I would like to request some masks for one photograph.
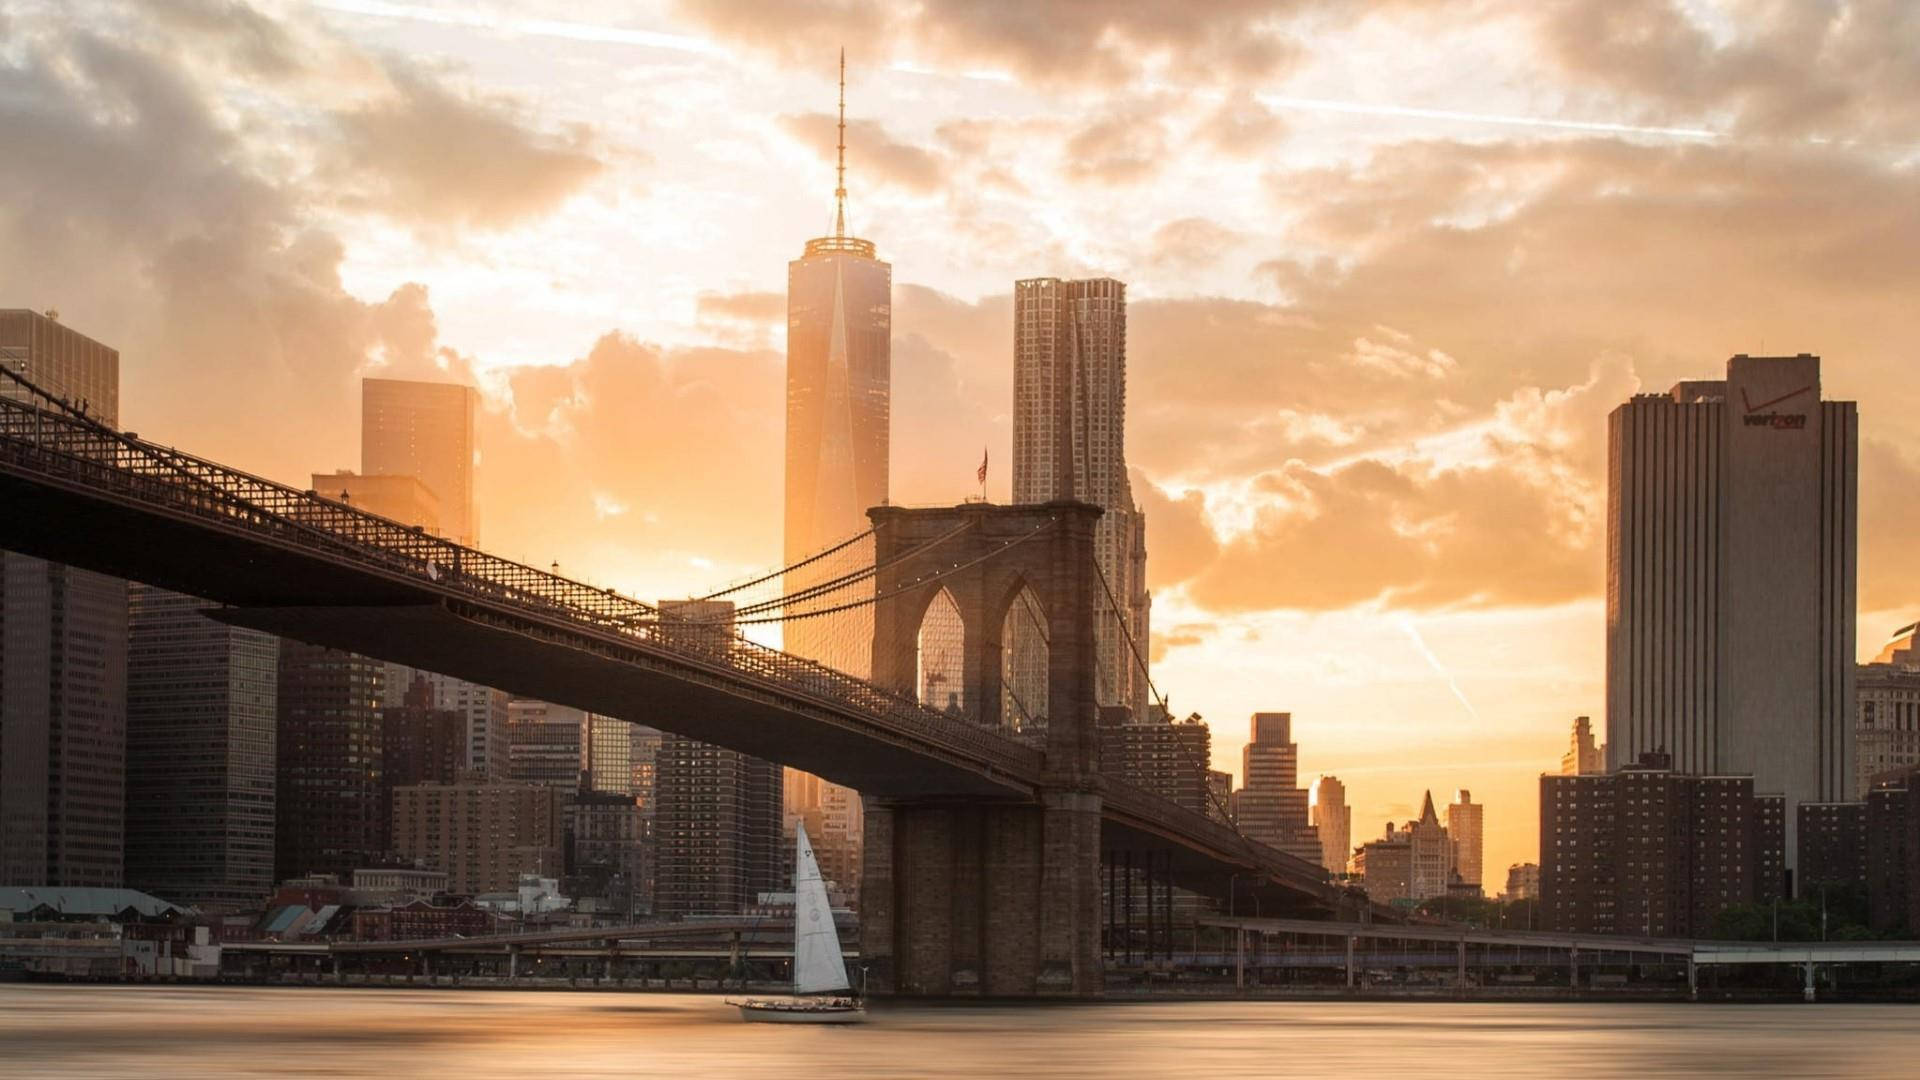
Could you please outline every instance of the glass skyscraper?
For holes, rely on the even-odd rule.
[[[122,883],[124,774],[126,742],[127,584],[124,580],[16,553],[0,552],[0,885],[117,886]],[[111,425],[118,423],[118,352],[70,329],[51,316],[17,309],[0,311],[0,366]],[[26,392],[9,380],[0,380],[0,395],[21,398]]]

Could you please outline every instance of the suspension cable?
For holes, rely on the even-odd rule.
[[[863,532],[788,566],[775,570],[760,577],[699,597],[700,600],[712,600],[738,592],[780,577],[831,556],[875,534],[876,529],[870,528]]]
[[[807,587],[774,599],[744,606],[733,612],[734,616],[755,614],[776,608],[782,608],[851,586],[876,575],[882,570],[907,559],[915,557],[953,538],[973,526],[974,521],[968,520],[943,534],[930,539],[897,555],[883,563],[876,563],[822,583]]]
[[[862,607],[872,606],[883,600],[889,600],[929,583],[941,580],[956,573],[971,568],[999,555],[1013,547],[1030,540],[1052,526],[1053,522],[1048,520],[1027,533],[1007,541],[1000,546],[973,559],[923,576],[885,593],[877,593],[872,597],[817,610],[760,619],[739,620],[738,625],[754,625],[824,616]]]

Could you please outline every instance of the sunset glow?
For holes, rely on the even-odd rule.
[[[835,56],[847,49],[849,227],[892,265],[891,501],[913,507],[974,496],[984,446],[989,500],[1009,501],[1015,279],[1112,276],[1128,285],[1127,459],[1148,530],[1155,684],[1212,725],[1215,767],[1236,770],[1253,711],[1291,711],[1302,780],[1337,772],[1355,809],[1355,843],[1463,787],[1485,806],[1489,882],[1536,854],[1538,774],[1556,770],[1575,715],[1603,716],[1606,414],[1630,395],[1717,373],[1731,354],[1820,354],[1825,397],[1860,402],[1859,654],[1920,615],[1920,380],[1914,373],[1920,262],[1920,8],[1867,2],[1831,19],[1822,3],[1487,0],[1457,7],[1316,0],[1287,4],[794,3],[182,2],[15,0],[0,6],[0,125],[17,151],[0,157],[0,235],[25,257],[0,265],[0,292],[119,348],[123,427],[289,484],[355,463],[362,376],[469,380],[481,390],[476,487],[481,547],[641,598],[690,596],[781,564],[787,272],[806,240],[833,232]]]

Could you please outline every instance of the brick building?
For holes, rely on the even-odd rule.
[[[471,937],[495,932],[497,919],[494,915],[466,901],[438,907],[423,899],[411,902],[390,907],[359,909],[353,914],[353,935],[357,940],[370,941],[416,940],[460,936]]]
[[[1211,748],[1210,729],[1197,713],[1177,722],[1158,704],[1151,706],[1145,720],[1136,721],[1129,709],[1111,706],[1100,711],[1099,733],[1102,771],[1200,813],[1207,813],[1210,803],[1208,777]]]
[[[1810,895],[1811,888],[1821,885],[1864,884],[1868,879],[1867,833],[1868,815],[1865,802],[1803,803],[1797,808],[1797,859],[1796,890],[1802,897]]]
[[[1784,881],[1785,843],[1784,801],[1779,796],[1755,795],[1751,776],[1693,776],[1674,773],[1666,756],[1648,752],[1635,764],[1610,774],[1546,775],[1541,778],[1540,882],[1543,926],[1557,931],[1645,936],[1710,936],[1718,913],[1729,906],[1762,901],[1780,895]]]
[[[1876,932],[1913,934],[1920,931],[1920,900],[1912,884],[1920,879],[1920,786],[1913,783],[1916,770],[1912,768],[1877,780],[1866,801],[1866,880],[1868,884],[1871,926]]]
[[[523,872],[555,876],[561,872],[565,812],[570,793],[545,786],[513,784],[423,784],[393,789],[393,847],[401,857],[447,873],[449,891],[466,894],[514,890]]]

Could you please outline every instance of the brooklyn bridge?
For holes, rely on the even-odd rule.
[[[1109,882],[1122,870],[1169,910],[1175,888],[1276,917],[1361,921],[1379,914],[1314,864],[1245,838],[1225,817],[1176,803],[1102,772],[1096,726],[1101,678],[1095,638],[1114,632],[1111,598],[1093,554],[1097,507],[1077,502],[870,509],[871,531],[783,568],[688,603],[654,605],[449,541],[315,492],[286,486],[124,433],[0,370],[11,382],[0,395],[0,547],[217,601],[215,618],[652,726],[803,770],[861,792],[867,810],[859,948],[873,992],[921,995],[1090,996],[1101,992],[1103,926],[1115,919]],[[753,625],[857,626],[869,679],[771,648],[747,636]],[[928,700],[924,633],[937,612],[961,628],[944,696]],[[1004,656],[1008,626],[1024,623],[1042,646],[1037,669],[1016,694]]]

